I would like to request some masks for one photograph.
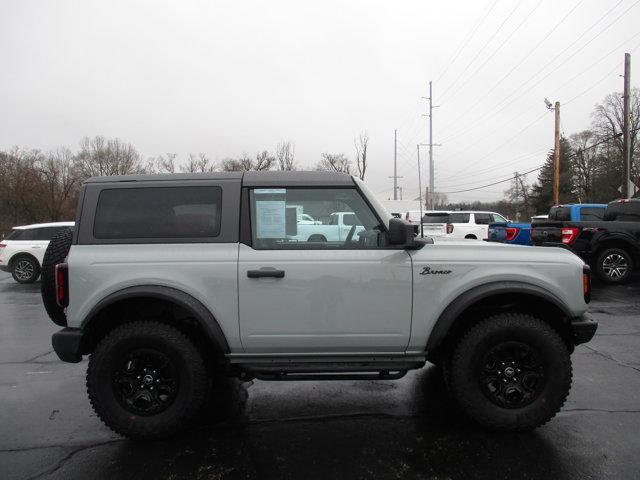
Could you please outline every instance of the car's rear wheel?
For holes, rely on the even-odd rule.
[[[474,420],[481,425],[492,429],[506,431],[526,431],[542,425],[555,416],[564,403],[569,392],[572,376],[572,370],[569,352],[563,340],[553,328],[539,319],[529,315],[516,313],[505,313],[493,316],[478,323],[466,333],[455,348],[451,361],[450,381],[452,393],[460,407]]]
[[[596,274],[603,282],[613,284],[624,283],[630,279],[634,268],[632,256],[626,251],[619,248],[609,248],[602,251],[598,256],[596,263]]]
[[[90,401],[99,418],[114,431],[126,437],[140,439],[163,438],[177,433],[188,426],[202,408],[207,395],[208,385],[207,370],[202,356],[192,341],[182,333],[170,325],[151,321],[139,321],[121,325],[103,338],[90,358],[87,374],[87,387]]]
[[[12,266],[11,270],[14,280],[19,283],[26,284],[32,283],[36,281],[40,274],[40,267],[36,259],[30,256],[22,255],[12,261]]]

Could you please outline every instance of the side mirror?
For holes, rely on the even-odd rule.
[[[414,226],[411,224],[401,219],[395,218],[391,218],[389,221],[389,244],[399,246],[412,247],[414,244]]]

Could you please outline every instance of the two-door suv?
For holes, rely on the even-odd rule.
[[[460,408],[480,425],[499,430],[527,430],[541,425],[558,413],[568,394],[572,378],[571,355],[575,345],[591,340],[597,326],[586,313],[590,292],[589,270],[577,256],[565,250],[450,241],[439,243],[415,237],[412,225],[390,215],[360,180],[346,174],[314,172],[242,172],[232,173],[121,176],[88,179],[82,186],[75,228],[58,235],[48,248],[43,271],[43,300],[52,320],[65,327],[53,335],[53,347],[62,361],[78,362],[88,354],[87,387],[91,404],[103,422],[118,433],[135,439],[168,436],[190,424],[218,392],[215,378],[221,375],[260,380],[333,379],[396,379],[430,361],[441,366],[447,386]],[[319,225],[329,223],[335,212],[352,212],[355,218],[344,240],[305,239],[298,235],[299,219],[308,214]]]

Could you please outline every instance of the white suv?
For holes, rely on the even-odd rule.
[[[490,223],[504,223],[509,221],[501,215],[494,212],[466,211],[456,211],[449,214],[449,220],[447,226],[447,237],[458,239],[488,239],[488,227]]]
[[[51,239],[61,228],[73,226],[75,222],[54,222],[14,227],[10,233],[0,242],[0,270],[11,272],[15,280],[20,283],[34,283],[40,275],[40,269],[45,251]]]

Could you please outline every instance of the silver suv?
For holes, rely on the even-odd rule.
[[[442,242],[414,237],[413,226],[390,215],[361,180],[345,174],[313,172],[250,172],[92,178],[83,184],[75,231],[54,238],[47,252],[43,298],[53,320],[65,327],[53,335],[53,347],[62,360],[75,363],[90,354],[87,376],[89,398],[98,416],[114,431],[134,439],[168,436],[188,425],[218,392],[212,379],[221,375],[260,380],[335,379],[396,379],[430,361],[441,367],[451,395],[471,419],[488,428],[513,431],[532,429],[548,421],[561,408],[570,389],[572,372],[570,355],[575,345],[591,340],[597,326],[586,313],[590,286],[589,270],[577,256],[560,248],[525,248],[489,243]],[[299,220],[309,214],[321,231],[336,212],[351,212],[355,218],[345,237],[322,239],[297,234],[308,227]],[[48,284],[55,296],[44,295]]]

